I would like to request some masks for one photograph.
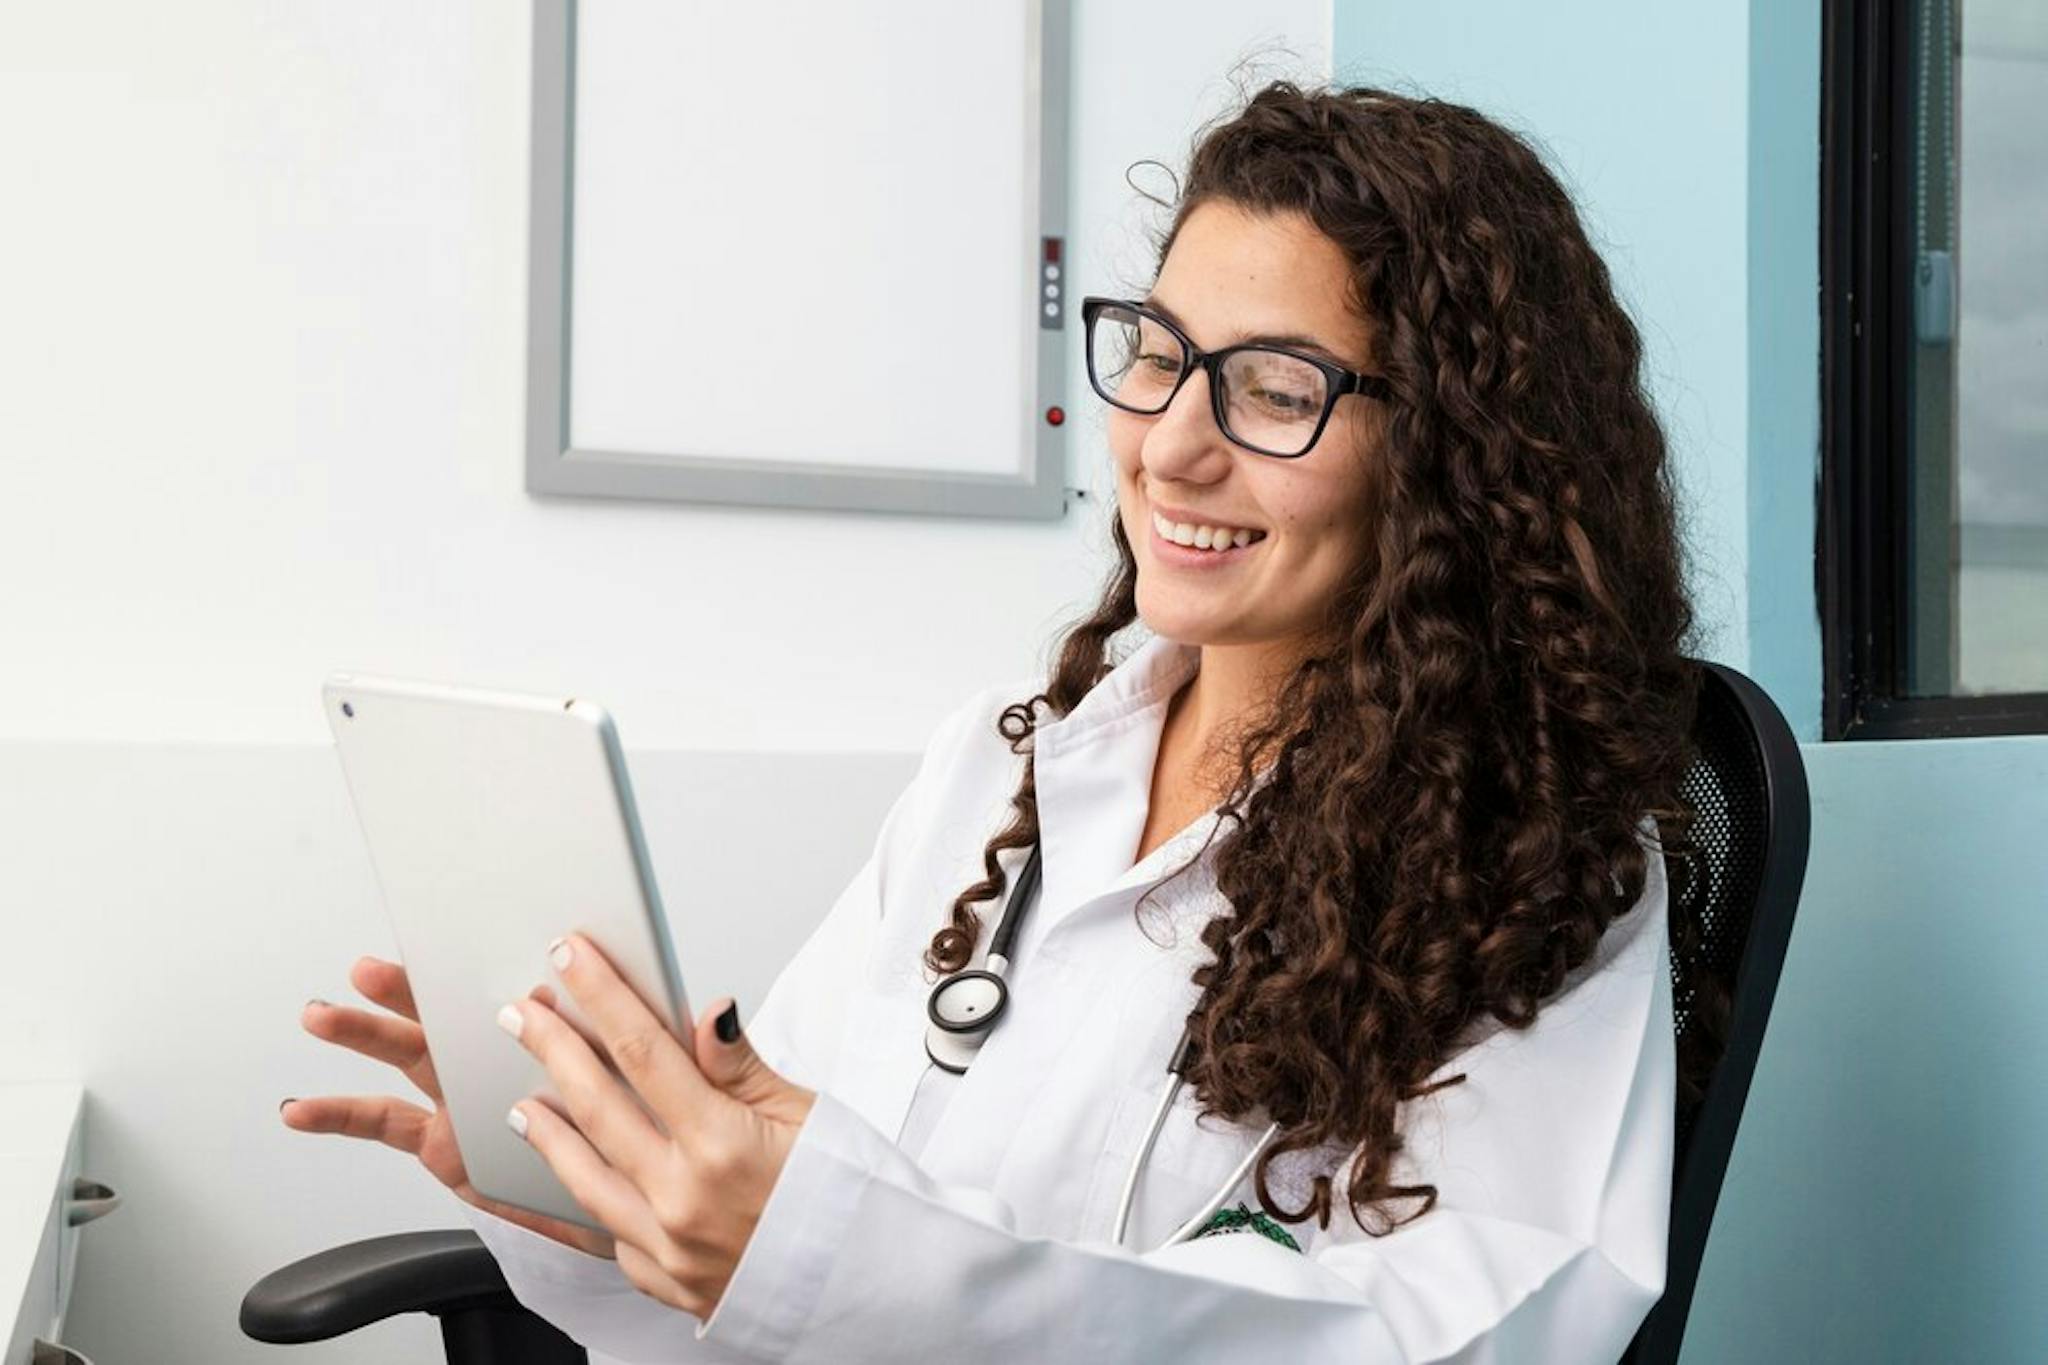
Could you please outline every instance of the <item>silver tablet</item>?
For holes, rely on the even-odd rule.
[[[567,1114],[542,1065],[494,1022],[499,1008],[544,984],[553,989],[556,1011],[596,1045],[597,1035],[547,962],[546,945],[572,929],[588,935],[685,1046],[692,1049],[692,1021],[613,723],[603,707],[584,699],[496,691],[431,682],[337,672],[322,686],[325,709],[471,1183],[487,1197],[601,1231],[536,1151],[507,1127],[505,1114],[521,1098],[534,1095]]]

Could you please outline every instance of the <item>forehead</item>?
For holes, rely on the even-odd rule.
[[[1297,333],[1313,337],[1355,366],[1364,367],[1372,353],[1370,327],[1349,308],[1350,267],[1339,247],[1302,214],[1256,214],[1227,201],[1208,201],[1195,208],[1181,224],[1151,293],[1180,319],[1197,345],[1211,350],[1252,336]]]

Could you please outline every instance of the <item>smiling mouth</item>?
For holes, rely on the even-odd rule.
[[[1246,528],[1233,528],[1194,523],[1175,523],[1154,509],[1151,518],[1154,529],[1161,539],[1185,548],[1211,552],[1243,548],[1266,538],[1268,532]]]

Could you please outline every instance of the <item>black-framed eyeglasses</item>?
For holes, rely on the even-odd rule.
[[[1295,459],[1307,453],[1319,438],[1339,397],[1354,392],[1386,401],[1393,395],[1391,385],[1381,376],[1364,374],[1285,346],[1263,343],[1235,345],[1204,353],[1170,320],[1139,303],[1089,296],[1082,300],[1089,378],[1097,394],[1115,407],[1145,416],[1163,413],[1197,366],[1207,374],[1217,428],[1233,443],[1262,455]]]

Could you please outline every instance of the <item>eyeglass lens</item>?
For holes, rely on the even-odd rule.
[[[1271,453],[1290,455],[1304,451],[1314,436],[1326,403],[1327,377],[1314,365],[1276,351],[1252,349],[1230,355],[1220,368],[1225,430],[1233,439]],[[1091,381],[1105,400],[1135,413],[1154,414],[1164,411],[1188,357],[1179,339],[1155,320],[1128,309],[1106,306],[1096,316],[1088,338]]]

